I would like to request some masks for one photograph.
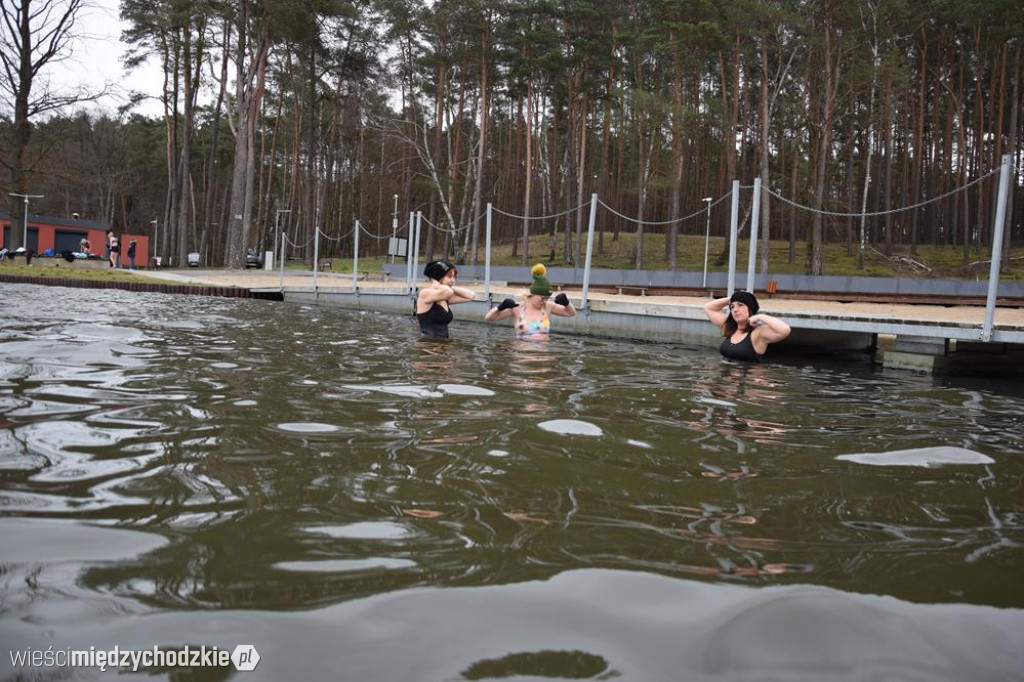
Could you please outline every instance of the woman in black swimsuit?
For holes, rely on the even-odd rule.
[[[785,339],[791,332],[790,326],[781,320],[764,313],[758,313],[759,305],[755,295],[745,291],[737,291],[729,298],[716,299],[706,304],[704,310],[710,321],[722,330],[723,341],[720,346],[720,351],[724,358],[736,360],[757,362],[761,360],[765,353],[769,344]]]
[[[449,306],[473,300],[475,296],[474,292],[468,289],[454,286],[457,270],[453,264],[444,260],[428,262],[424,270],[424,275],[431,280],[430,285],[420,291],[417,298],[416,313],[422,335],[429,338],[449,338],[448,327],[454,317]]]

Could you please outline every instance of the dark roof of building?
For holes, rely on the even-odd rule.
[[[37,222],[42,224],[63,227],[69,227],[85,229],[100,229],[105,231],[111,229],[107,223],[97,221],[68,219],[55,217],[35,215],[29,214],[29,223]],[[5,212],[0,212],[0,221],[7,221],[11,220],[10,214]]]

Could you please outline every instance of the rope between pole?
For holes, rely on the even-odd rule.
[[[556,218],[581,210],[589,206],[589,202],[576,207],[568,209],[567,210],[557,214],[542,216],[525,216],[508,213],[496,207],[492,207],[492,211],[515,219],[536,220],[540,220]]]
[[[613,214],[623,219],[637,224],[652,225],[665,225],[680,222],[705,215],[709,207],[705,207],[687,216],[665,221],[643,221],[623,215],[612,208],[599,198],[598,203]],[[731,195],[732,191],[728,192],[716,201],[709,206],[713,207],[726,199]]]
[[[913,210],[944,199],[958,192],[965,191],[988,177],[997,173],[999,169],[994,169],[965,185],[954,189],[946,193],[915,204],[884,211],[846,213],[829,211],[810,207],[797,203],[778,194],[767,187],[763,188],[766,193],[788,205],[814,213],[832,217],[872,217],[898,213]]]

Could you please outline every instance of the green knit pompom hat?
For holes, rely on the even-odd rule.
[[[532,267],[531,272],[533,278],[533,282],[529,290],[531,295],[550,296],[552,292],[552,288],[550,283],[546,277],[547,269],[543,264],[539,263]]]

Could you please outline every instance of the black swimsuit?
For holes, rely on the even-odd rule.
[[[739,343],[733,344],[730,337],[724,338],[720,346],[720,352],[722,356],[728,359],[753,362],[758,362],[763,358],[763,354],[758,354],[753,345],[751,339],[751,332],[748,332]]]
[[[448,326],[454,318],[453,314],[450,309],[446,309],[435,302],[428,311],[416,315],[419,322],[421,333],[425,336],[432,338],[449,338]]]

